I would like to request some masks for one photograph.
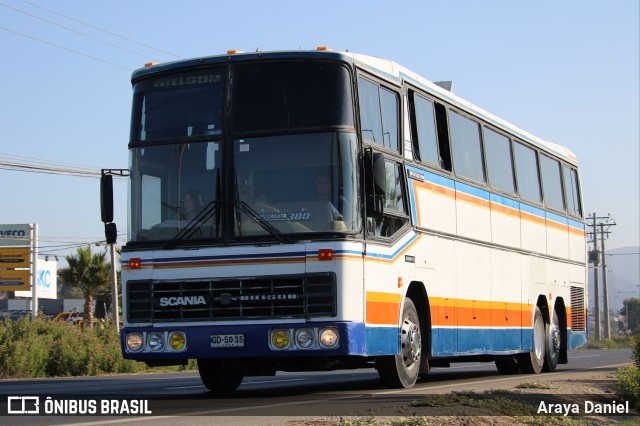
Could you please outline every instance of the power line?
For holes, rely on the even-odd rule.
[[[102,59],[80,52],[52,43],[16,31],[0,26],[0,29],[7,31],[26,38],[54,47],[85,57],[114,66],[125,69],[131,71],[134,69],[121,65]]]
[[[154,58],[148,56],[138,52],[129,49],[115,44],[90,35],[73,29],[65,26],[30,13],[3,3],[0,3],[0,5],[33,18],[50,24],[82,36],[90,39],[127,52],[143,57],[147,59],[154,60]]]
[[[20,171],[25,172],[50,174],[59,175],[68,175],[77,177],[92,178],[99,178],[101,175],[101,170],[93,167],[70,163],[56,162],[28,157],[0,154],[0,170]]]
[[[180,59],[185,59],[178,55],[140,42],[132,39],[110,31],[71,17],[57,12],[34,3],[26,0],[20,0],[23,2],[51,13],[64,18],[89,27],[94,29],[105,33],[139,45],[174,57]]]

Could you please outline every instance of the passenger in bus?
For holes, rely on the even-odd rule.
[[[196,190],[189,190],[185,195],[181,207],[178,211],[178,220],[192,221],[201,211],[204,207],[204,202],[202,194]]]
[[[320,229],[316,230],[327,230],[342,229],[344,226],[344,221],[343,216],[332,201],[332,185],[331,180],[328,176],[321,174],[316,176],[315,182],[317,202],[315,214],[315,222],[320,223]],[[340,197],[340,201],[344,204],[346,201],[344,197]]]

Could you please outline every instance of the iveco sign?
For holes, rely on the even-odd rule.
[[[0,225],[0,247],[5,246],[28,246],[31,244],[30,237],[30,224],[20,224],[10,225],[3,224],[5,225]]]

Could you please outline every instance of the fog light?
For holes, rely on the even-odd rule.
[[[271,342],[273,347],[277,349],[286,349],[289,345],[290,339],[289,334],[287,330],[274,330],[271,335]]]
[[[142,333],[135,332],[137,333],[130,333],[126,335],[126,346],[129,352],[138,352],[142,349],[143,345],[143,338]]]
[[[159,352],[164,350],[165,344],[164,337],[163,333],[149,333],[147,336],[147,345],[149,349],[154,352]]]
[[[308,349],[314,346],[315,340],[315,336],[313,330],[309,329],[300,329],[296,330],[295,337],[296,344],[303,349]]]
[[[339,336],[336,328],[322,328],[319,333],[320,337],[320,345],[324,348],[334,348],[338,346]]]
[[[184,332],[173,332],[169,334],[169,345],[173,351],[183,351],[186,347],[186,336]]]

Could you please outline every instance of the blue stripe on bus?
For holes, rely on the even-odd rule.
[[[497,194],[491,193],[490,196],[490,201],[494,203],[502,205],[513,209],[518,210],[520,209],[520,202],[511,199]]]
[[[414,232],[410,239],[393,252],[394,253],[389,254],[375,253],[367,252],[367,257],[371,257],[375,258],[388,260],[392,260],[402,251],[414,241],[418,237],[418,233]]]
[[[464,193],[484,200],[489,201],[490,197],[489,196],[490,193],[488,191],[484,190],[456,181],[455,186],[456,191],[464,192]]]
[[[559,223],[566,225],[568,225],[568,220],[566,217],[560,216],[551,212],[546,212],[546,219]]]
[[[369,355],[394,355],[399,352],[400,344],[400,335],[397,327],[366,327],[365,331],[366,341],[366,353]]]
[[[546,217],[545,214],[546,212],[543,210],[538,208],[524,203],[520,203],[520,210],[533,215],[538,216],[543,219]]]

